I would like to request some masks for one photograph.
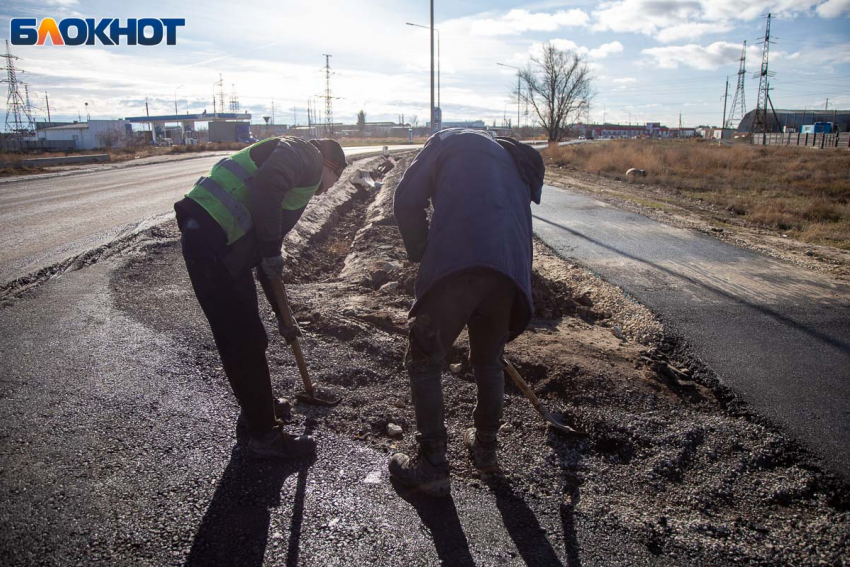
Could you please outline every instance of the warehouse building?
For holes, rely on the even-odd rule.
[[[811,125],[817,122],[830,122],[836,124],[839,132],[850,132],[850,110],[818,110],[804,109],[802,110],[777,110],[775,120],[772,112],[768,112],[768,123],[772,132],[800,132],[803,125]],[[756,110],[752,110],[743,117],[737,129],[738,133],[749,133],[755,117]],[[777,118],[779,122],[779,128],[775,128]]]

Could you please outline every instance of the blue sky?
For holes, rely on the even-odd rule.
[[[545,41],[584,54],[593,71],[595,92],[589,121],[678,124],[680,112],[684,125],[717,124],[721,121],[725,80],[730,77],[729,105],[734,92],[742,41],[748,40],[746,91],[747,110],[755,107],[761,58],[759,39],[764,33],[764,14],[773,12],[770,69],[775,72],[771,94],[775,108],[825,108],[850,108],[850,0],[615,0],[604,2],[527,2],[493,1],[451,2],[435,1],[435,21],[441,37],[441,98],[444,120],[516,118],[515,72],[496,63],[523,66]],[[93,119],[143,115],[146,96],[154,113],[173,113],[175,93],[179,111],[212,111],[213,83],[222,75],[227,96],[235,86],[242,108],[251,112],[258,123],[275,106],[276,123],[305,123],[307,99],[324,93],[323,53],[331,53],[335,120],[354,121],[357,111],[364,109],[368,120],[394,120],[399,114],[423,124],[429,115],[429,32],[404,23],[429,24],[428,1],[325,2],[272,0],[239,2],[195,1],[138,2],[121,6],[111,1],[65,0],[30,1],[10,0],[0,8],[5,40],[11,17],[185,17],[176,46],[12,47],[35,105],[44,110],[44,92],[49,94],[52,119],[70,119],[85,114],[85,101]]]

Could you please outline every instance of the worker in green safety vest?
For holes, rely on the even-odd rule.
[[[185,198],[175,204],[176,218],[182,234],[182,251],[195,294],[209,322],[225,373],[240,405],[249,437],[248,449],[257,456],[298,456],[315,453],[315,441],[309,436],[295,437],[284,432],[278,414],[287,410],[288,402],[274,398],[266,355],[268,339],[260,316],[253,267],[277,315],[281,334],[290,342],[301,333],[296,326],[285,327],[270,289],[270,279],[282,278],[284,263],[281,252],[283,239],[298,221],[311,198],[335,184],[347,164],[340,144],[328,139],[307,141],[299,138],[281,137],[258,142],[216,163],[207,176],[200,177]]]

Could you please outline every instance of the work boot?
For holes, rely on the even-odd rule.
[[[255,456],[263,458],[296,458],[315,455],[316,449],[316,443],[312,436],[304,435],[297,437],[283,431],[279,424],[266,433],[256,437],[251,437],[246,448]]]
[[[446,457],[446,440],[424,440],[419,442],[419,449],[416,457],[412,458],[402,453],[395,453],[389,461],[389,470],[391,478],[405,486],[418,489],[431,496],[441,497],[450,495],[449,467]]]
[[[477,434],[477,430],[473,427],[466,430],[464,434],[464,443],[469,450],[474,463],[477,469],[483,474],[495,473],[499,472],[499,467],[497,455],[498,442],[494,434],[492,441],[482,441]]]

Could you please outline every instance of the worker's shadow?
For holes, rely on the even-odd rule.
[[[437,554],[442,566],[471,566],[475,565],[469,549],[468,541],[464,532],[452,497],[434,498],[412,489],[404,488],[394,483],[392,484],[399,496],[414,507],[423,523],[430,533],[433,539]]]
[[[521,496],[517,494],[509,480],[503,477],[496,476],[484,480],[496,498],[496,505],[502,516],[505,527],[526,565],[549,565],[560,566],[564,565],[553,547],[546,533],[540,525],[534,513]],[[562,473],[564,484],[562,488],[563,494],[558,497],[557,501],[563,532],[564,555],[567,567],[580,567],[581,563],[579,546],[574,515],[574,510],[579,500],[579,479],[572,471],[578,463],[569,463],[570,458],[580,459],[579,453],[569,451],[570,445],[550,433],[550,443],[558,456],[559,462],[565,463]]]
[[[268,543],[272,509],[281,506],[280,494],[284,482],[291,474],[298,474],[291,521],[286,565],[296,565],[298,562],[307,473],[314,460],[310,459],[294,460],[255,459],[248,454],[245,446],[247,442],[244,432],[237,428],[237,444],[199,527],[185,565],[197,567],[204,566],[262,566]]]

